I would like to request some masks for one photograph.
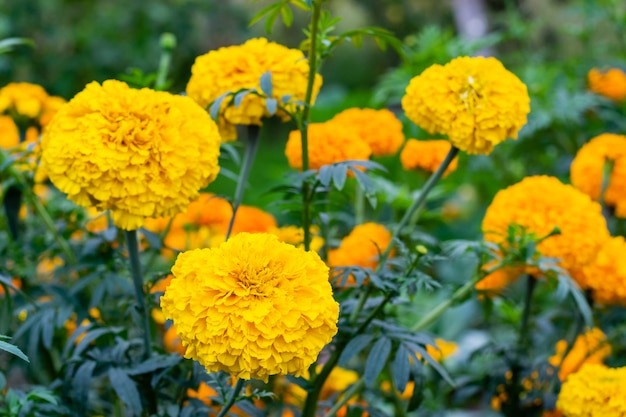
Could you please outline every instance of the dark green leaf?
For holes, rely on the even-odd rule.
[[[341,191],[344,187],[347,176],[347,168],[345,165],[341,164],[342,165],[337,166],[336,165],[332,171],[333,177],[333,181],[337,189]]]
[[[255,24],[259,21],[266,15],[274,10],[274,9],[283,7],[282,6],[281,2],[276,2],[269,5],[261,10],[256,14],[253,16],[248,25],[249,27]]]
[[[165,368],[172,367],[181,361],[182,357],[177,354],[172,355],[166,355],[154,356],[141,363],[133,368],[126,371],[127,374],[132,376],[137,375],[153,372],[159,369]]]
[[[368,334],[361,334],[363,335],[358,335],[350,340],[346,346],[339,359],[338,364],[341,366],[345,366],[353,357],[357,355],[370,344],[374,337]]]
[[[271,97],[273,92],[272,75],[271,71],[266,71],[261,75],[260,80],[260,87],[262,91],[267,97]]]
[[[323,165],[319,170],[318,176],[318,180],[322,186],[327,187],[330,185],[331,177],[332,179],[333,169],[333,165]]]
[[[143,409],[139,392],[135,383],[124,371],[118,368],[110,368],[108,374],[111,384],[116,393],[120,399],[127,407],[131,415],[140,415]]]
[[[216,121],[217,121],[221,107],[222,103],[226,97],[227,97],[231,94],[230,92],[226,92],[218,97],[210,106],[209,113],[212,119]]]
[[[266,108],[268,112],[270,115],[274,115],[276,113],[277,107],[277,100],[273,98],[266,98],[265,101]]]
[[[417,353],[437,371],[441,377],[453,387],[456,385],[449,375],[447,371],[443,368],[441,364],[437,361],[421,346],[411,343],[407,342],[406,346],[413,350],[416,354]]]
[[[7,38],[0,41],[0,54],[2,54],[11,51],[15,47],[21,45],[29,46],[31,47],[35,47],[34,41],[28,38],[22,38],[15,37],[11,38]]]
[[[274,8],[269,14],[266,20],[265,25],[265,30],[267,34],[271,34],[273,25],[281,11],[281,9],[284,5],[284,3],[280,2],[281,3],[276,3],[277,7]]]
[[[76,399],[76,402],[81,409],[76,411],[86,410],[88,395],[91,383],[92,376],[96,366],[96,362],[89,360],[87,360],[80,365],[77,370],[72,379],[72,388],[71,393],[72,397]],[[86,414],[84,411],[82,414]]]
[[[393,361],[391,370],[394,384],[396,388],[399,393],[403,393],[409,380],[410,374],[410,366],[409,357],[410,353],[401,343],[398,349],[397,349],[394,361]]]
[[[27,362],[30,362],[27,356],[16,346],[12,344],[2,341],[0,341],[0,350],[7,352],[14,355]]]
[[[390,354],[392,345],[390,340],[385,337],[381,337],[374,345],[371,350],[366,363],[363,377],[367,387],[373,387],[378,376],[385,366],[388,358]]]

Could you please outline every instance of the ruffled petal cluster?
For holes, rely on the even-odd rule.
[[[590,90],[598,94],[615,101],[620,102],[626,99],[626,73],[622,70],[618,68],[612,68],[605,71],[601,71],[596,68],[594,68],[589,71],[587,76]]]
[[[368,267],[372,269],[377,268],[379,253],[384,253],[391,242],[392,235],[383,225],[371,222],[356,226],[347,236],[342,239],[339,248],[329,250],[328,257],[328,263],[331,267],[354,266]]]
[[[605,358],[611,354],[612,350],[611,346],[608,342],[606,335],[598,328],[593,328],[582,334],[577,337],[571,349],[568,349],[568,342],[564,340],[560,340],[555,347],[556,353],[547,360],[553,366],[559,369],[558,373],[560,381],[565,381],[568,375],[575,373],[585,364],[602,364]]]
[[[364,141],[351,129],[346,125],[328,121],[324,123],[313,123],[308,126],[308,143],[309,169],[318,169],[325,165],[351,160],[369,160],[370,156],[372,152],[370,146]],[[293,130],[289,135],[285,150],[285,154],[291,167],[302,170],[302,153],[301,134],[299,130]]]
[[[217,176],[220,137],[216,126],[205,111],[189,98],[146,89],[136,90],[119,81],[109,80],[101,84],[93,82],[60,109],[47,128],[42,139],[42,161],[53,184],[79,205],[111,210],[113,221],[119,227],[129,230],[141,227],[145,218],[174,215],[185,210],[190,201],[197,198],[199,189],[203,188]]]
[[[561,411],[565,417],[621,417],[626,416],[626,367],[616,368],[609,368],[602,365],[590,364],[584,366],[576,373],[569,376],[562,386],[557,401],[557,410]]]
[[[215,248],[194,250],[180,254],[172,270],[174,277],[161,300],[161,306],[166,317],[172,319],[186,350],[185,357],[197,360],[211,372],[223,370],[238,378],[267,380],[270,375],[284,374],[303,375],[322,349],[336,333],[339,309],[328,280],[328,268],[315,252],[306,252],[289,244],[280,242],[275,235],[242,233]]]
[[[296,246],[300,248],[304,248],[304,230],[303,228],[291,225],[292,226],[285,226],[271,230],[271,233],[277,236],[279,240]],[[319,252],[324,244],[324,239],[319,234],[319,228],[313,225],[310,229],[311,234],[310,249],[315,252]]]
[[[405,139],[402,124],[391,111],[384,109],[379,110],[366,108],[351,108],[338,113],[331,121],[345,126],[355,131],[359,137],[369,145],[372,151],[372,156],[379,156],[394,155],[402,145]]]
[[[17,119],[39,120],[40,116],[58,109],[57,102],[64,102],[63,98],[49,96],[45,89],[39,85],[23,82],[18,83],[10,83],[0,89],[0,114],[4,113],[8,114]]]
[[[405,170],[421,170],[432,173],[435,172],[444,160],[451,148],[450,142],[445,140],[428,140],[426,141],[413,139],[409,139],[406,143],[400,154],[400,160],[402,165]],[[458,164],[458,157],[455,157],[444,172],[444,177],[456,170]]]
[[[626,136],[607,133],[595,137],[579,149],[571,165],[570,172],[571,180],[573,185],[597,201],[600,197],[604,175],[605,161],[613,161],[613,166],[607,188],[604,194],[604,201],[607,205],[615,208],[615,215],[622,218],[626,217]]]
[[[412,79],[402,100],[402,106],[408,118],[416,124],[432,134],[437,133],[447,135],[452,145],[470,154],[489,154],[494,146],[508,138],[517,138],[518,131],[527,123],[527,115],[530,110],[530,101],[526,86],[496,59],[491,57],[459,57],[444,65],[433,65]]]
[[[626,306],[626,242],[622,236],[618,236],[610,239],[603,245],[594,260],[584,268],[583,273],[587,288],[591,289],[594,301],[601,304]]]
[[[609,238],[609,232],[599,204],[592,201],[589,197],[572,186],[561,183],[557,178],[545,176],[535,176],[526,178],[518,183],[498,192],[487,210],[482,223],[482,230],[487,241],[501,243],[506,239],[508,226],[514,224],[525,227],[528,233],[534,234],[537,238],[546,236],[557,226],[561,233],[543,240],[538,244],[537,249],[544,256],[562,259],[560,263],[581,286],[586,287],[582,269],[592,261],[601,247]]]
[[[222,95],[230,92],[235,93],[243,89],[254,89],[262,94],[260,82],[261,76],[267,72],[271,72],[272,87],[271,98],[277,100],[278,106],[276,114],[285,120],[289,120],[289,115],[279,107],[284,107],[289,113],[296,110],[295,101],[305,101],[309,70],[308,62],[301,50],[291,49],[263,38],[251,39],[240,45],[224,47],[197,57],[191,69],[192,74],[186,89],[188,95],[205,108]],[[220,130],[224,140],[236,140],[234,125],[262,125],[262,118],[271,116],[266,106],[265,98],[255,94],[247,94],[239,105],[226,106],[230,100],[224,100],[219,123]],[[322,77],[316,73],[312,95],[314,100],[322,84]]]

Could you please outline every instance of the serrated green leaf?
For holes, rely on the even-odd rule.
[[[357,355],[368,346],[374,338],[374,336],[367,334],[362,334],[364,335],[359,335],[351,339],[346,346],[339,359],[338,364],[341,366],[345,366],[353,357]]]
[[[27,362],[30,363],[30,362],[27,356],[16,346],[12,344],[2,341],[0,341],[0,350],[7,352],[14,355]]]
[[[258,12],[258,13],[253,16],[248,24],[248,27],[250,27],[259,21],[267,14],[271,12],[276,8],[278,8],[282,7],[281,3],[272,3]]]
[[[394,360],[392,364],[391,373],[392,373],[393,381],[397,391],[402,394],[405,390],[410,376],[410,364],[409,357],[410,353],[401,343],[396,352]]]
[[[279,6],[270,12],[266,20],[265,25],[265,30],[267,34],[271,34],[272,30],[272,28],[277,18],[281,12],[281,8],[284,3],[275,3]]]
[[[124,371],[118,368],[110,368],[108,374],[112,387],[120,399],[127,407],[129,412],[134,416],[140,415],[143,409],[139,392],[135,383]]]
[[[453,387],[456,385],[446,370],[442,366],[439,362],[434,359],[422,346],[415,344],[406,342],[406,346],[412,349],[416,353],[417,353],[433,367],[441,377]]]
[[[363,378],[367,387],[373,387],[378,376],[385,366],[388,358],[390,354],[392,345],[390,340],[385,337],[381,337],[374,345],[371,350],[366,362]]]
[[[283,22],[286,27],[291,27],[291,26],[293,22],[293,13],[290,7],[286,4],[281,8],[281,13]]]

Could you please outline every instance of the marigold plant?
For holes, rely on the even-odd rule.
[[[600,206],[586,195],[570,185],[565,185],[555,178],[546,176],[532,176],[497,193],[485,214],[482,224],[482,230],[487,241],[501,244],[506,237],[509,226],[515,224],[526,228],[527,233],[533,234],[538,238],[546,236],[556,228],[560,231],[559,235],[549,237],[538,244],[537,249],[543,256],[559,258],[561,266],[565,268],[580,285],[587,287],[581,269],[592,261],[600,248],[610,237]]]
[[[615,216],[620,217],[626,217],[626,136],[606,133],[593,138],[579,149],[571,165],[570,172],[571,180],[573,185],[596,200],[600,200],[605,171],[605,164],[608,160],[614,164],[608,181],[608,186],[604,192],[603,200],[607,205],[615,208]]]
[[[450,142],[443,140],[424,140],[408,139],[400,154],[400,159],[402,166],[405,170],[422,170],[431,173],[435,171],[444,160],[451,148]],[[458,158],[454,158],[442,175],[446,176],[457,169],[458,163]]]
[[[147,217],[171,216],[184,210],[190,202],[198,196],[198,191],[217,176],[220,138],[215,124],[206,113],[189,98],[146,89],[136,90],[119,81],[109,80],[101,84],[92,82],[59,111],[46,130],[42,142],[43,153],[42,160],[53,184],[79,205],[111,210],[113,220],[116,225],[127,230],[139,228]]]
[[[338,304],[333,298],[328,278],[328,269],[316,253],[304,251],[286,243],[279,242],[276,236],[263,233],[256,234],[240,233],[216,248],[194,250],[180,254],[172,270],[174,277],[161,300],[161,306],[166,317],[173,320],[186,351],[185,356],[199,361],[211,372],[223,370],[243,379],[257,378],[266,381],[270,375],[285,374],[301,376],[316,359],[318,354],[337,332]]]
[[[271,97],[277,101],[276,115],[287,121],[290,117],[288,113],[296,110],[295,101],[303,101],[305,96],[309,66],[302,52],[296,49],[291,49],[263,38],[253,38],[240,45],[224,47],[197,57],[191,70],[192,74],[187,86],[187,94],[205,108],[222,95],[230,92],[235,93],[243,89],[255,89],[259,94],[263,93],[260,83],[261,75],[271,72]],[[222,103],[222,114],[220,118],[220,129],[224,140],[235,140],[237,135],[232,125],[262,125],[262,118],[271,116],[266,105],[265,98],[251,92],[237,105],[228,106],[228,99]],[[322,85],[322,77],[316,73],[314,89],[314,98]]]
[[[598,94],[606,97],[612,100],[619,102],[623,101],[626,97],[626,73],[622,70],[618,68],[611,68],[603,72],[595,67],[588,72],[587,76],[590,90]]]
[[[494,146],[508,138],[516,138],[519,131],[526,123],[530,107],[530,101],[526,86],[496,59],[491,57],[459,57],[444,65],[433,65],[412,79],[402,100],[402,106],[408,118],[416,124],[432,134],[437,133],[447,135],[452,145],[470,154],[489,154]]]

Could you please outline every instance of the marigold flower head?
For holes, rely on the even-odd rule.
[[[42,112],[46,102],[50,97],[43,87],[30,83],[20,82],[18,83],[10,83],[0,89],[0,113],[9,113],[18,118],[37,119]]]
[[[331,121],[323,123],[313,123],[309,125],[308,134],[309,168],[314,169],[318,169],[325,165],[351,160],[368,160],[372,152],[371,148],[365,141],[361,140],[355,132],[346,125]],[[300,131],[294,129],[289,135],[285,150],[285,154],[291,167],[302,170],[302,148]]]
[[[559,379],[564,382],[569,375],[575,373],[585,364],[600,364],[611,354],[612,350],[606,336],[600,329],[596,327],[587,331],[577,337],[572,348],[568,351],[568,343],[564,340],[560,340],[555,347],[556,353],[547,360],[553,366],[559,369]],[[563,355],[568,352],[566,356]]]
[[[400,160],[402,165],[405,170],[421,170],[432,173],[435,172],[444,160],[451,148],[450,142],[445,140],[429,140],[425,141],[412,139],[409,139],[406,143],[400,154]],[[458,163],[458,157],[455,157],[444,172],[444,177],[456,170]]]
[[[291,49],[263,38],[255,38],[247,41],[241,45],[224,47],[197,57],[191,69],[192,74],[187,87],[187,94],[205,108],[222,95],[229,92],[236,92],[243,89],[255,89],[262,94],[260,82],[261,76],[267,72],[271,72],[272,89],[271,96],[279,104],[275,114],[287,121],[290,116],[279,107],[284,107],[289,113],[297,110],[294,101],[305,101],[309,69],[308,62],[300,50]],[[223,101],[219,125],[224,140],[235,140],[237,135],[232,125],[262,125],[262,118],[271,116],[266,106],[265,98],[255,94],[247,94],[238,106],[233,105],[227,106],[229,99]],[[322,85],[322,77],[316,73],[313,91],[313,100]],[[286,95],[291,98],[286,100]]]
[[[572,186],[564,184],[554,177],[542,176],[535,176],[526,178],[518,183],[498,192],[487,210],[482,223],[482,230],[487,241],[501,243],[506,239],[508,226],[514,224],[524,227],[527,231],[539,238],[548,235],[557,226],[561,234],[544,239],[538,244],[537,249],[543,256],[561,259],[560,266],[566,269],[581,286],[586,287],[582,273],[582,268],[593,260],[601,246],[610,236],[599,204],[592,201],[589,197]]]
[[[304,248],[304,229],[296,226],[285,226],[273,229],[270,231],[278,237],[280,241],[288,243],[300,248]],[[320,251],[324,244],[324,239],[319,234],[319,228],[315,226],[310,227],[311,235],[310,250],[316,252]]]
[[[180,254],[172,270],[174,277],[161,300],[161,306],[166,317],[172,319],[186,350],[185,357],[197,360],[211,372],[223,370],[238,378],[267,380],[270,375],[283,374],[303,375],[322,349],[336,333],[339,309],[328,280],[328,269],[316,253],[304,251],[286,243],[279,242],[276,236],[264,233],[240,233],[216,248],[194,250]]]
[[[331,121],[341,124],[354,130],[361,139],[367,143],[370,147],[374,156],[394,155],[404,142],[403,125],[390,110],[384,109],[379,110],[364,108],[351,108],[338,113]]]
[[[431,345],[426,345],[426,350],[429,355],[436,361],[440,362],[455,354],[458,350],[458,345],[454,342],[439,338],[435,338],[435,346]]]
[[[11,117],[4,115],[0,115],[0,149],[10,149],[15,147],[19,145],[20,141],[19,135],[19,131],[16,125]]]
[[[604,169],[605,161],[613,161],[613,166],[607,188],[604,194],[604,201],[608,206],[615,207],[615,215],[622,218],[626,217],[626,136],[606,133],[593,138],[578,151],[571,165],[570,172],[571,180],[573,185],[597,201],[600,197],[604,175]]]
[[[198,190],[207,185],[217,176],[220,138],[215,124],[204,110],[187,97],[146,89],[136,90],[119,81],[109,79],[101,85],[94,81],[60,109],[47,128],[42,139],[42,159],[52,183],[77,204],[111,210],[113,221],[120,228],[130,230],[141,227],[145,218],[152,217],[171,216],[186,209],[187,205],[198,196]]]
[[[241,205],[238,209],[233,225],[231,236],[244,232],[257,233],[262,233],[269,232],[277,228],[277,223],[275,217],[271,214],[259,208],[253,206]],[[229,226],[227,222],[226,227]]]
[[[368,267],[374,270],[377,266],[379,253],[384,253],[391,242],[391,233],[382,225],[373,222],[369,222],[357,226],[351,231],[349,235],[343,238],[338,248],[330,250],[328,254],[328,263],[331,267],[354,266]]]
[[[596,93],[618,102],[623,101],[626,97],[626,73],[622,70],[615,67],[603,72],[598,69],[592,68],[588,73],[589,88]]]
[[[591,290],[594,301],[600,304],[626,306],[626,258],[624,255],[626,252],[626,242],[622,236],[609,238],[600,249],[597,255],[591,263],[585,266],[583,273],[584,279],[587,286]]]
[[[496,59],[491,57],[459,57],[444,65],[434,65],[412,79],[402,100],[402,106],[408,118],[416,124],[432,134],[437,133],[447,135],[452,145],[470,154],[489,154],[495,145],[510,137],[516,139],[519,131],[527,122],[527,115],[530,110],[530,101],[526,86]]]
[[[566,417],[622,417],[626,415],[626,367],[616,368],[610,368],[596,364],[589,364],[582,367],[578,372],[571,374],[563,384],[557,400],[557,409],[563,412]]]

